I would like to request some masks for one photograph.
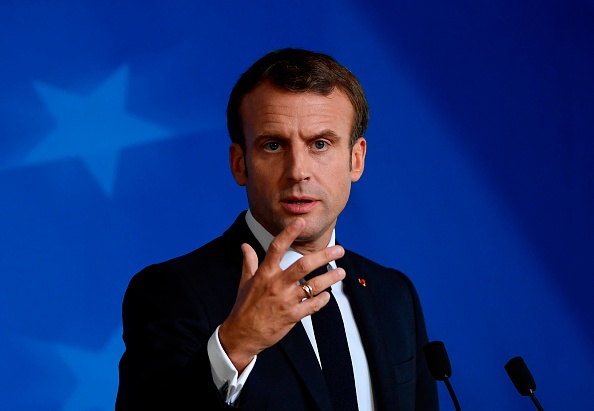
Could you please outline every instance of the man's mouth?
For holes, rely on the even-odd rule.
[[[305,204],[313,202],[313,200],[306,199],[304,200],[285,200],[284,202],[292,204]]]
[[[280,201],[286,211],[292,214],[304,214],[308,213],[313,210],[317,202],[317,200],[309,198],[286,198]]]

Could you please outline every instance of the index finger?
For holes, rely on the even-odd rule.
[[[264,260],[262,264],[270,264],[274,266],[279,266],[283,257],[293,242],[294,242],[305,227],[305,221],[298,217],[289,224],[274,238],[269,247]]]

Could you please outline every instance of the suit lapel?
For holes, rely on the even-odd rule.
[[[332,410],[331,402],[323,375],[316,356],[314,352],[306,332],[301,322],[298,322],[291,330],[277,345],[283,350],[321,410]]]
[[[376,309],[375,298],[386,298],[377,294],[377,287],[381,287],[381,284],[370,283],[363,267],[356,267],[347,252],[343,258],[337,260],[337,265],[345,270],[346,276],[343,281],[345,293],[348,297],[367,358],[372,383],[375,411],[385,410],[398,411],[398,401],[396,397],[396,388],[393,382],[391,363],[389,354],[391,349],[397,349],[397,341],[391,341],[390,334],[381,326],[382,322],[377,320],[382,318],[382,313]]]

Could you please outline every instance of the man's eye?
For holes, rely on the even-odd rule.
[[[279,149],[280,148],[280,144],[277,142],[269,142],[264,145],[265,149],[271,151],[275,151]]]
[[[326,142],[322,140],[319,140],[314,142],[314,148],[318,150],[322,150],[328,147]]]

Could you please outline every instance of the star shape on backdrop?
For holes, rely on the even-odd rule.
[[[39,82],[34,83],[34,87],[56,120],[56,128],[28,153],[22,165],[33,165],[77,157],[82,159],[91,173],[107,195],[111,195],[115,184],[118,157],[121,150],[127,147],[139,145],[171,137],[169,131],[145,120],[138,119],[126,112],[125,102],[128,79],[128,66],[122,66],[96,89],[88,95],[82,97]]]
[[[73,373],[76,380],[76,385],[74,390],[65,401],[61,411],[73,411],[90,410],[113,411],[116,396],[118,381],[117,364],[124,350],[124,345],[121,337],[122,333],[121,327],[113,335],[103,348],[99,351],[92,351],[70,346],[56,344],[54,348]],[[106,392],[103,388],[111,387],[112,391]]]

